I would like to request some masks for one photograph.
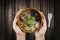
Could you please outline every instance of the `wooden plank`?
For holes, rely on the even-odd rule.
[[[10,0],[8,1],[8,0],[5,1],[1,1],[1,3],[0,3],[0,11],[1,13],[0,13],[0,19],[1,21],[0,21],[0,25],[1,26],[0,29],[1,31],[0,32],[1,32],[1,40],[7,39],[6,40],[8,39],[8,40],[10,40],[10,39],[12,40],[16,38],[13,38],[14,37],[14,35],[12,36],[12,34],[14,34],[13,30],[12,30],[12,23],[13,23],[14,18],[16,14],[20,9],[24,9],[24,8],[33,8],[42,11],[45,14],[46,18],[46,19],[49,12],[51,12],[53,15],[54,16],[54,5],[52,1],[47,1],[47,0]],[[51,23],[51,29],[48,30],[51,31],[51,29],[53,29],[54,28],[54,25],[53,25],[54,24],[54,17],[53,16],[52,23]],[[47,36],[49,36],[49,34],[50,32],[48,32],[48,35]],[[5,32],[5,31],[7,31]],[[51,34],[52,35],[52,33]],[[7,34],[9,34],[7,35]],[[7,36],[5,37],[5,36]],[[13,37],[11,38],[11,37]],[[9,36],[9,37],[8,37]],[[31,37],[31,36],[30,36]],[[3,38],[4,38],[4,39]]]

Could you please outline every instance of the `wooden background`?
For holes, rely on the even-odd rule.
[[[13,18],[14,20],[15,14],[20,10],[18,9],[31,8],[37,9],[41,11],[45,14],[47,20],[47,24],[48,24],[48,20],[47,17],[48,13],[52,13],[53,15],[53,17],[51,23],[51,27],[47,29],[46,36],[45,34],[46,40],[53,40],[54,38],[54,0],[0,0],[0,40],[16,40],[16,35],[12,27],[13,23]],[[32,37],[31,36],[31,35],[30,35],[27,40],[31,40],[32,39],[33,40],[35,39],[31,38],[33,37],[33,34]],[[29,39],[29,38],[30,38],[30,39]]]

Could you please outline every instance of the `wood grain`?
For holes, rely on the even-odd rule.
[[[54,16],[54,2],[55,1],[49,0],[4,0],[0,1],[0,36],[1,40],[16,40],[16,36],[14,30],[12,28],[14,18],[17,12],[21,9],[28,8],[32,8],[37,9],[41,11],[45,14],[46,18],[47,19],[47,16],[50,11]],[[46,34],[46,40],[50,40],[51,36],[53,35],[54,25],[54,17],[53,17],[51,25],[50,29],[49,27]],[[33,37],[30,36],[28,37],[32,39],[30,40],[36,40],[31,38]],[[30,34],[30,35],[34,35],[32,34]],[[47,20],[47,21],[48,21],[49,20]],[[52,24],[53,24],[53,25],[52,26]],[[52,32],[52,33],[51,34],[51,32]],[[29,35],[29,34],[28,34],[28,35]]]

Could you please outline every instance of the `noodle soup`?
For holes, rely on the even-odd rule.
[[[39,31],[42,26],[42,18],[40,14],[37,10],[28,8],[27,9],[23,9],[18,16],[18,22],[17,23],[20,29],[24,32],[30,33],[34,32]]]

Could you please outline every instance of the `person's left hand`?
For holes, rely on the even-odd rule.
[[[13,23],[13,28],[16,33],[17,39],[18,40],[25,40],[25,33],[21,31],[22,30],[18,27],[17,22],[17,17],[20,13],[22,10],[18,11],[18,12],[15,17]]]

